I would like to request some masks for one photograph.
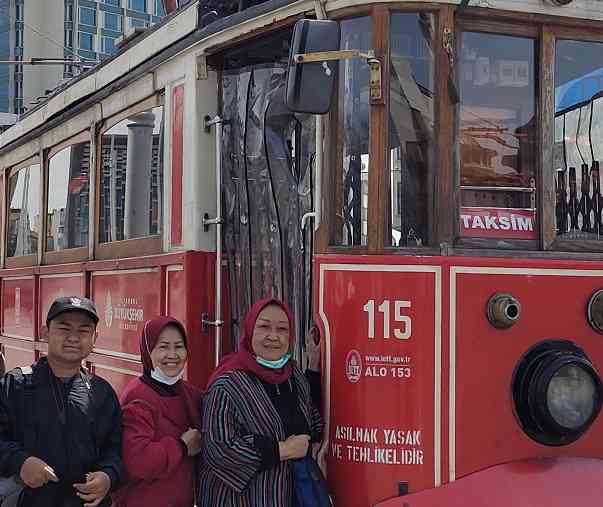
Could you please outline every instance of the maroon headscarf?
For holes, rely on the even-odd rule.
[[[279,384],[288,380],[292,376],[294,362],[290,359],[284,367],[276,370],[265,367],[259,364],[256,360],[256,355],[252,348],[252,341],[253,331],[258,317],[262,310],[268,306],[273,305],[280,307],[286,313],[289,323],[289,337],[290,349],[294,344],[294,323],[292,314],[288,307],[282,302],[276,299],[270,298],[266,298],[256,302],[250,309],[245,318],[240,342],[238,351],[225,356],[211,376],[208,382],[208,388],[216,380],[225,373],[235,370],[240,370],[252,373],[264,381],[273,384]]]
[[[171,325],[176,327],[181,332],[185,347],[188,351],[187,334],[184,325],[178,320],[169,316],[160,316],[145,322],[140,341],[140,350],[144,373],[143,378],[143,382],[145,376],[149,379],[153,366],[150,354],[157,344],[160,335],[164,328]],[[192,387],[181,380],[172,386],[165,387],[173,389],[176,394],[182,397],[188,417],[191,426],[201,430],[201,417],[199,407],[199,396]]]

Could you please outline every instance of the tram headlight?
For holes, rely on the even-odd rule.
[[[552,417],[556,423],[565,428],[576,430],[586,424],[594,412],[597,396],[596,383],[591,374],[580,366],[572,364],[568,364],[558,369],[549,382],[547,392],[547,404]]]
[[[588,428],[600,413],[602,398],[602,387],[599,375],[583,351],[570,341],[551,340],[542,343],[529,350],[519,363],[513,379],[513,396],[517,415],[523,429],[531,438],[545,445],[557,446],[569,444],[579,438]]]

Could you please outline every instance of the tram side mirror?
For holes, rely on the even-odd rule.
[[[304,19],[297,22],[294,28],[290,49],[285,99],[287,107],[294,112],[314,114],[323,114],[329,111],[331,104],[338,60],[322,61],[315,61],[308,63],[303,63],[296,61],[296,55],[307,55],[310,59],[313,53],[338,51],[340,44],[340,28],[338,22],[327,20],[314,20]]]

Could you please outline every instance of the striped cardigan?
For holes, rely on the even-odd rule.
[[[266,393],[259,379],[252,374],[241,371],[232,371],[215,380],[203,399],[203,439],[199,507],[291,507],[293,503],[292,475],[287,460],[267,470],[260,471],[261,457],[259,450],[254,446],[254,435],[272,436],[281,442],[285,437],[282,422],[273,404]],[[297,389],[301,411],[311,429],[313,440],[319,439],[322,429],[321,415],[312,404],[309,385],[301,370],[295,366],[292,379]]]

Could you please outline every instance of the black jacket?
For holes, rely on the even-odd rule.
[[[111,479],[111,491],[118,487],[123,473],[121,457],[121,441],[122,425],[120,404],[112,387],[102,378],[82,372],[74,378],[70,388],[65,393],[66,404],[62,419],[57,405],[56,382],[46,359],[42,358],[34,365],[32,376],[24,375],[20,369],[11,370],[0,381],[0,476],[18,475],[23,462],[30,456],[38,457],[50,465],[60,479],[59,483],[50,482],[43,487],[25,490],[19,507],[80,507],[84,504],[75,494],[74,483],[85,482],[85,474],[94,471],[105,471]],[[111,504],[107,497],[100,505],[104,507]],[[53,391],[51,382],[56,383]]]

